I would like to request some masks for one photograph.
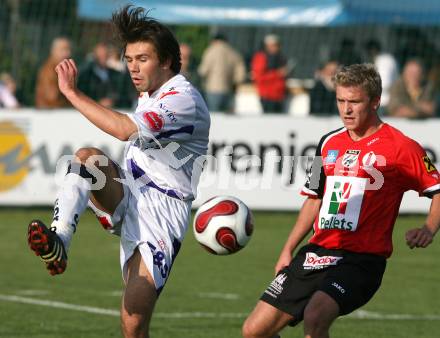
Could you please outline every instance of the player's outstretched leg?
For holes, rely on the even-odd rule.
[[[337,302],[327,293],[318,290],[313,294],[304,311],[304,338],[329,338],[329,330],[332,323],[339,315],[340,310]]]
[[[51,275],[61,274],[65,271],[67,263],[67,254],[63,243],[53,228],[49,229],[40,220],[34,220],[29,223],[28,230],[28,243],[31,249],[38,256],[44,261]]]
[[[294,318],[290,315],[281,311],[269,304],[263,301],[259,301],[253,311],[245,321],[242,330],[242,336],[245,338],[275,338],[279,337],[278,333],[291,322]]]
[[[75,154],[75,159],[70,163],[62,185],[58,191],[55,203],[53,220],[49,229],[40,221],[31,221],[28,230],[28,242],[30,247],[46,264],[49,271],[52,275],[63,273],[66,268],[68,250],[80,217],[86,209],[89,199],[92,199],[96,206],[112,214],[123,195],[122,184],[112,179],[118,176],[118,170],[115,164],[100,150],[96,148],[81,148]],[[98,173],[101,173],[102,186],[98,190],[91,192],[92,184],[98,183]]]

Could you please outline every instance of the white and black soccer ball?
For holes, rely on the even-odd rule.
[[[224,255],[235,253],[244,247],[250,240],[253,230],[253,221],[252,214],[248,207],[242,201],[235,197],[229,196],[218,196],[208,200],[199,207],[194,218],[193,229],[196,240],[208,251],[213,254]]]

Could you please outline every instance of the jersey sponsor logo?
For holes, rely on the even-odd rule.
[[[303,264],[304,269],[307,270],[316,270],[325,268],[329,266],[332,266],[337,265],[338,261],[342,259],[342,257],[334,256],[319,256],[316,254],[312,252],[307,252],[306,254],[306,258]]]
[[[323,230],[336,229],[350,231],[356,231],[361,207],[367,181],[366,178],[353,177],[349,176],[345,177],[339,176],[328,176],[326,183],[326,187],[322,205],[320,211],[318,223],[318,228]]]
[[[347,168],[349,168],[353,167],[356,163],[358,159],[360,152],[360,150],[346,150],[342,160],[342,165]]]
[[[287,278],[287,274],[283,273],[282,273],[278,275],[277,275],[266,290],[265,293],[266,293],[275,298],[283,292],[283,285]]]
[[[337,150],[328,150],[327,155],[325,159],[325,164],[327,164],[336,163],[336,159],[337,161],[339,151]]]
[[[436,168],[428,156],[427,157],[426,155],[422,157],[422,159],[424,163],[426,169],[428,173],[433,172],[431,171],[436,171]]]
[[[163,117],[155,112],[151,111],[143,113],[143,118],[151,130],[157,132],[162,130],[164,125],[164,121]]]
[[[176,115],[176,113],[168,109],[168,108],[164,103],[160,103],[159,106],[159,107],[163,113],[163,114],[167,116],[170,121],[174,123],[178,122],[178,121],[175,115]]]
[[[370,146],[379,140],[379,137],[377,137],[373,139],[367,143],[367,146]]]
[[[334,190],[332,191],[330,205],[328,211],[329,214],[341,214],[345,213],[346,208],[349,196],[351,191],[352,185],[351,183],[347,182],[343,184],[340,182],[335,182],[334,186]]]
[[[362,162],[365,167],[370,168],[376,163],[377,159],[377,158],[374,152],[370,151],[362,157]]]

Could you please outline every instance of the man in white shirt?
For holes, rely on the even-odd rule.
[[[77,68],[73,59],[64,59],[56,68],[60,90],[77,110],[97,127],[122,141],[128,141],[124,161],[125,171],[98,149],[94,148],[79,149],[69,167],[55,204],[53,221],[49,230],[40,220],[31,221],[28,230],[28,241],[32,250],[43,259],[49,272],[53,275],[64,272],[67,261],[67,251],[80,216],[88,204],[93,210],[104,228],[121,237],[121,264],[125,286],[121,309],[121,323],[124,337],[147,337],[151,317],[155,303],[168,277],[174,259],[178,252],[190,218],[191,202],[195,198],[197,184],[208,142],[210,119],[206,105],[197,90],[179,73],[181,64],[178,42],[168,28],[148,16],[143,9],[127,6],[114,14],[112,20],[123,46],[124,55],[134,86],[141,93],[136,111],[132,114],[123,114],[102,106],[79,91],[76,86]]]
[[[399,75],[398,65],[396,60],[392,54],[382,51],[381,44],[376,39],[371,39],[366,42],[365,47],[371,62],[374,64],[380,75],[382,80],[382,87],[383,89],[381,99],[381,107],[387,107],[390,99],[390,89],[392,85]]]

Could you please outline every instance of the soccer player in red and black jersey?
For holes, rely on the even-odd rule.
[[[243,337],[275,337],[280,330],[288,325],[295,325],[304,319],[304,334],[306,338],[329,337],[329,327],[338,316],[347,314],[367,303],[379,288],[386,265],[386,259],[392,254],[392,232],[404,192],[411,189],[433,200],[424,225],[407,231],[406,240],[410,248],[424,248],[429,245],[440,226],[440,175],[420,145],[390,125],[381,121],[377,113],[380,103],[381,79],[374,67],[368,64],[355,64],[341,69],[335,76],[337,106],[344,126],[321,137],[307,183],[301,193],[307,196],[299,215],[275,266],[276,276],[264,293],[243,326]],[[299,249],[292,260],[292,254],[302,240],[313,229],[313,234],[308,244]]]

